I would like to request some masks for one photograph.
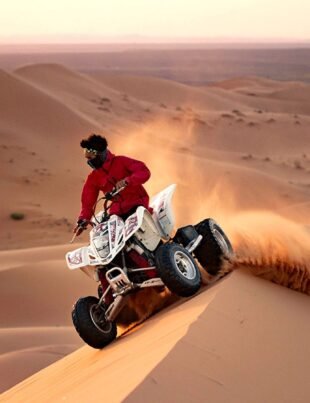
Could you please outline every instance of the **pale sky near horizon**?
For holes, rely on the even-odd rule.
[[[52,0],[48,2],[43,0],[0,0],[0,43],[33,42],[87,42],[123,39],[127,37],[142,37],[166,40],[170,38],[205,38],[216,39],[220,38],[244,40],[248,39],[263,40],[273,39],[284,40],[310,40],[310,0],[217,0],[210,2],[203,0],[61,0]]]

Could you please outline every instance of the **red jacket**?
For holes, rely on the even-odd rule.
[[[83,188],[81,200],[82,204],[82,208],[78,219],[85,219],[90,220],[93,214],[93,209],[99,195],[99,191],[110,192],[119,180],[126,179],[128,185],[116,198],[112,203],[109,213],[119,215],[126,213],[134,207],[140,205],[148,208],[149,202],[149,197],[142,184],[150,178],[150,171],[143,162],[123,156],[116,156],[108,150],[107,158],[101,168],[93,170],[88,176]]]

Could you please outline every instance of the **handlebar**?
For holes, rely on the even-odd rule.
[[[109,216],[108,213],[110,206],[108,206],[108,202],[113,200],[114,197],[118,195],[121,191],[125,189],[126,186],[123,186],[118,189],[114,188],[111,192],[107,192],[103,198],[100,200],[104,200],[103,211],[104,209],[103,221],[107,220]],[[95,217],[95,214],[94,215]]]
[[[113,200],[113,196],[114,197],[118,194],[123,190],[125,189],[125,186],[122,187],[118,189],[114,188],[111,192],[107,192],[103,198],[104,199],[109,201]]]
[[[97,201],[96,205],[94,207],[93,216],[97,222],[97,220],[95,214],[95,210],[96,206],[99,201],[100,200],[104,200],[104,210],[103,221],[107,219],[109,217],[108,212],[108,210],[110,206],[108,206],[108,202],[113,200],[113,198],[117,195],[123,190],[124,190],[126,186],[123,186],[118,189],[114,188],[111,192],[107,192],[104,197],[103,197]],[[95,222],[89,221],[86,226],[82,225],[77,226],[81,232],[85,229],[88,224],[94,227],[97,224],[93,223]],[[70,242],[72,244],[78,234],[78,229],[74,234]]]
[[[121,192],[125,187],[122,187],[118,189],[114,188],[111,192],[106,193],[104,197],[102,198],[104,201],[103,209],[104,211],[104,218],[105,220],[108,216],[108,210],[110,206],[108,206],[108,202],[113,200],[113,198]]]

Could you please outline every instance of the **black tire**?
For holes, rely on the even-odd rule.
[[[98,317],[96,319],[96,312],[94,309],[99,301],[96,297],[90,296],[89,297],[81,298],[75,304],[72,311],[72,319],[76,330],[85,343],[96,349],[100,349],[104,347],[115,339],[117,334],[116,322],[105,322],[105,324],[99,322]]]
[[[182,297],[188,297],[194,295],[199,290],[201,283],[201,275],[198,267],[195,261],[189,252],[181,246],[175,243],[167,243],[159,247],[155,254],[156,260],[156,265],[159,276],[170,291],[175,294]]]
[[[211,275],[217,275],[222,268],[225,260],[230,260],[233,255],[233,249],[229,240],[221,228],[213,219],[209,218],[202,221],[194,227],[199,234],[203,236],[203,239],[199,246],[194,251],[195,256],[203,268]]]

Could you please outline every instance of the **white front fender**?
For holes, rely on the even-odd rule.
[[[95,265],[94,266],[99,264],[99,262],[94,255],[91,250],[90,246],[85,246],[72,251],[67,253],[66,256],[66,261],[68,266],[70,270],[72,270],[80,268],[91,265]]]

